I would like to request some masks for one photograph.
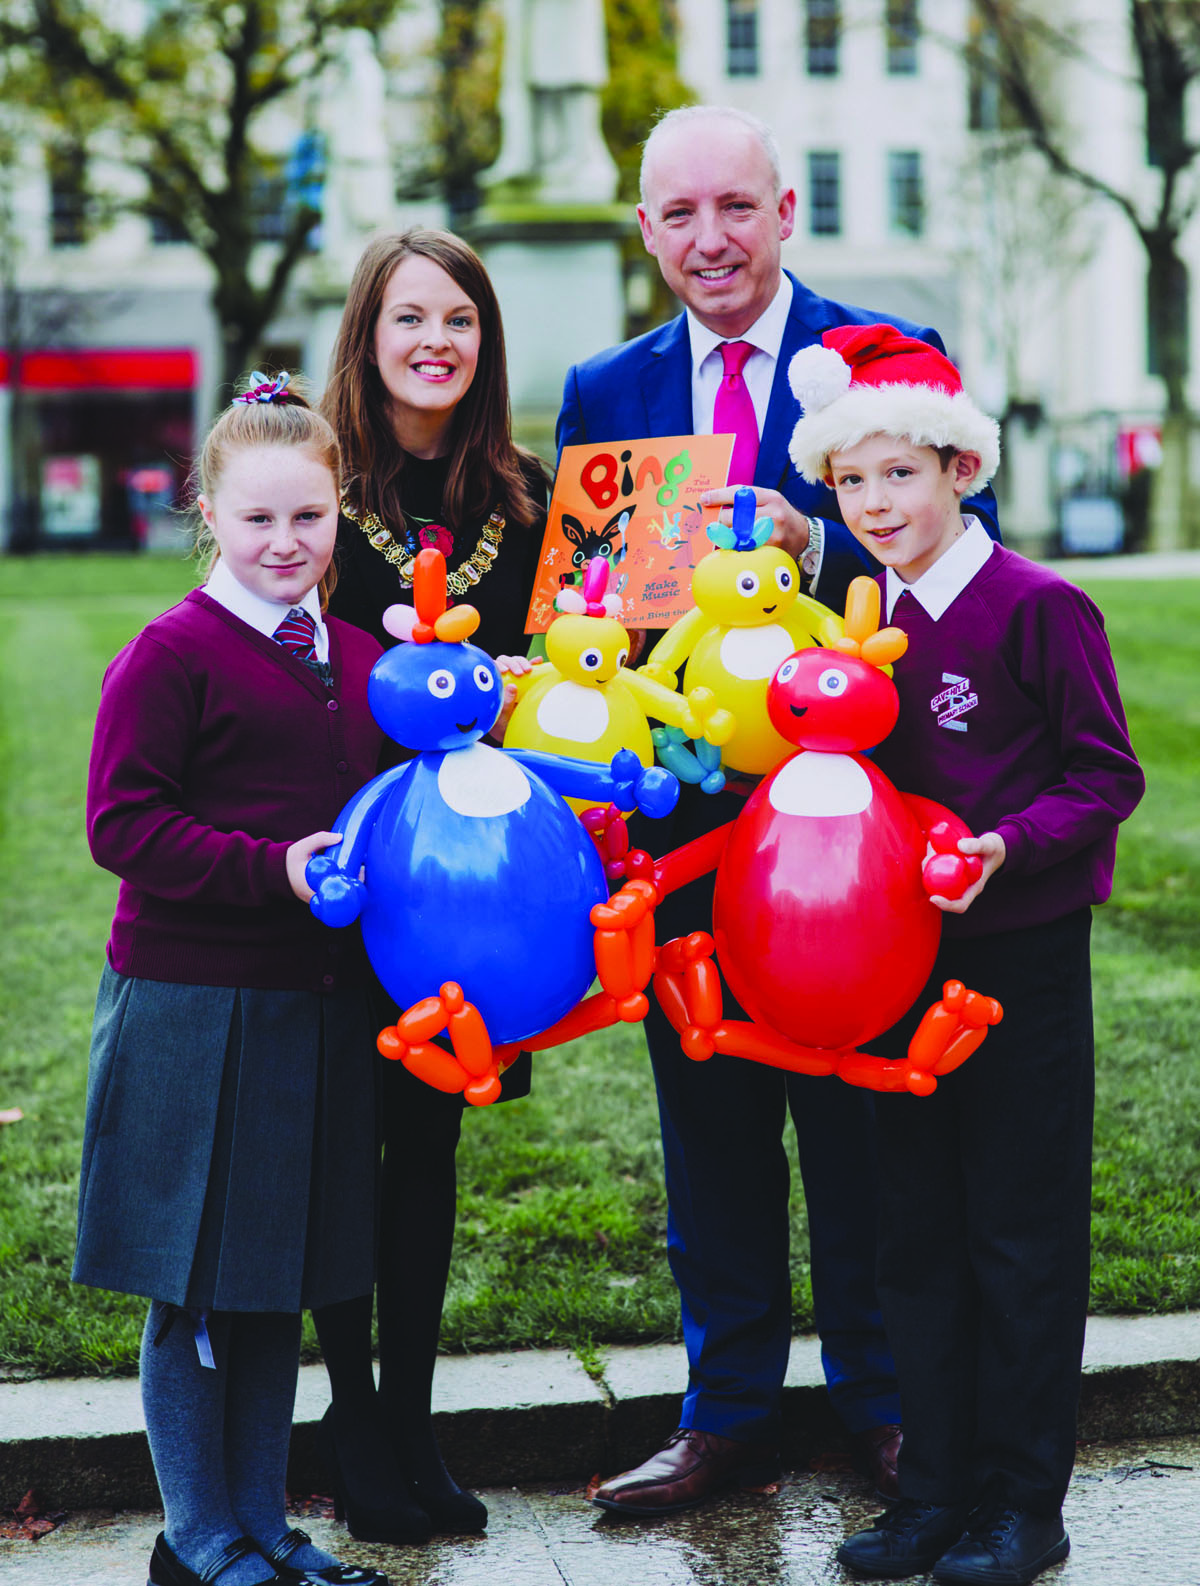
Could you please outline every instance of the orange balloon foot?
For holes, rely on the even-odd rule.
[[[500,1093],[500,1059],[509,1057],[510,1047],[494,1050],[483,1017],[455,982],[446,982],[436,997],[425,998],[411,1006],[393,1026],[386,1027],[377,1038],[377,1046],[384,1058],[401,1061],[408,1070],[431,1087],[449,1093],[462,1093],[473,1106],[489,1105]],[[432,1044],[435,1036],[448,1033],[453,1052]]]
[[[665,1014],[680,1036],[684,1054],[695,1061],[706,1061],[717,1050],[723,1050],[713,1037],[723,1017],[723,999],[719,973],[713,958],[714,944],[711,936],[703,932],[695,932],[686,937],[676,938],[660,948],[654,982],[655,994]]]
[[[907,1059],[899,1061],[884,1060],[861,1052],[846,1052],[837,1065],[837,1075],[848,1083],[885,1092],[906,1092],[919,1096],[931,1095],[937,1087],[937,1079],[961,1065],[984,1041],[989,1027],[1000,1022],[1004,1012],[996,1000],[967,989],[960,981],[949,981],[944,984],[943,997],[928,1009],[909,1045]]]
[[[908,1058],[916,1076],[921,1075],[929,1080],[953,1071],[977,1050],[985,1038],[988,1028],[999,1023],[1004,1015],[998,1000],[970,990],[957,980],[944,983],[942,999],[928,1009],[909,1046]],[[909,1088],[919,1095],[923,1088],[910,1082]]]
[[[654,972],[656,957],[654,934],[654,908],[659,894],[648,879],[629,880],[605,902],[594,905],[590,912],[590,920],[596,932],[594,946],[597,971],[604,993],[617,1005],[619,1017],[629,1023],[643,1017],[648,1006],[644,992]]]

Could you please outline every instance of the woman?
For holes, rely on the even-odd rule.
[[[411,564],[419,549],[433,544],[447,556],[449,598],[470,602],[482,615],[474,641],[494,655],[525,653],[524,627],[545,523],[546,476],[539,460],[512,442],[503,333],[496,295],[479,258],[460,240],[442,230],[416,229],[372,241],[358,263],[343,316],[323,408],[343,447],[346,480],[338,538],[338,582],[330,610],[391,644],[380,619],[387,606],[411,599]],[[362,1540],[422,1541],[432,1532],[476,1533],[486,1526],[487,1508],[448,1476],[433,1431],[429,1403],[457,1204],[454,1160],[464,1103],[415,1081],[400,1064],[384,1063],[382,1080],[384,1152],[377,1289],[380,1380],[376,1394],[371,1358],[371,1300],[349,1302],[314,1313],[334,1397],[321,1431],[324,1457],[351,1531]],[[529,1058],[523,1057],[505,1076],[505,1096],[527,1092]],[[396,1013],[380,992],[380,1028]]]

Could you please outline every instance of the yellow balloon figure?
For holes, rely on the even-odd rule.
[[[721,746],[734,734],[735,721],[706,688],[693,688],[682,697],[676,690],[626,669],[630,649],[628,635],[618,619],[621,597],[606,593],[610,566],[602,556],[589,562],[582,590],[564,587],[555,601],[560,613],[545,632],[547,659],[521,675],[505,669],[504,680],[517,688],[517,701],[504,736],[505,748],[529,748],[607,764],[619,748],[631,749],[646,767],[655,763],[648,715],[680,729],[689,737]],[[578,812],[588,808],[587,801],[567,799]]]
[[[716,548],[701,560],[693,572],[692,591],[695,607],[670,628],[639,670],[646,680],[673,687],[678,669],[686,664],[683,687],[689,692],[703,687],[736,718],[736,731],[723,743],[722,766],[746,774],[765,774],[795,749],[770,724],[766,703],[767,685],[779,664],[796,650],[813,645],[835,646],[844,633],[844,621],[829,609],[799,592],[799,569],[785,551],[765,544],[773,526],[767,518],[754,521],[755,496],[748,488],[735,495],[732,528],[715,522],[706,531]]]

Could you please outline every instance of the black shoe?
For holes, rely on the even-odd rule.
[[[245,1535],[228,1544],[219,1556],[199,1575],[183,1564],[166,1542],[165,1533],[160,1533],[156,1540],[149,1565],[148,1586],[211,1586],[226,1569],[246,1556],[259,1553],[258,1544],[251,1538]],[[293,1571],[285,1575],[276,1573],[262,1586],[317,1586],[306,1573]]]
[[[966,1505],[940,1506],[916,1500],[901,1499],[876,1519],[869,1528],[852,1535],[836,1552],[838,1561],[859,1575],[883,1579],[901,1579],[927,1572],[964,1534],[968,1512]]]
[[[276,1546],[263,1556],[276,1568],[278,1577],[294,1586],[301,1586],[305,1582],[322,1582],[329,1586],[390,1586],[387,1575],[378,1570],[337,1564],[320,1568],[300,1569],[289,1565],[287,1561],[300,1546],[311,1545],[312,1538],[300,1528],[289,1530]]]
[[[1027,1586],[1039,1573],[1068,1556],[1070,1544],[1062,1522],[1061,1511],[1051,1516],[1036,1514],[1026,1509],[997,1503],[981,1507],[971,1514],[966,1535],[942,1556],[932,1574],[939,1583],[990,1583],[994,1586]]]
[[[365,1494],[352,1494],[345,1482],[334,1436],[331,1404],[318,1427],[318,1456],[333,1490],[335,1518],[345,1521],[352,1536],[361,1541],[400,1544],[424,1544],[432,1534],[429,1517],[406,1490],[398,1473],[394,1489],[385,1502],[380,1495],[372,1494],[369,1502]]]
[[[400,1468],[409,1484],[417,1502],[429,1517],[434,1534],[469,1535],[483,1533],[488,1521],[488,1509],[475,1495],[460,1488],[447,1471],[429,1417],[405,1419],[397,1415],[396,1421],[405,1425],[406,1430],[396,1435],[392,1443]]]
[[[428,1516],[434,1534],[470,1535],[482,1533],[488,1524],[488,1511],[484,1503],[473,1494],[458,1487],[447,1474],[448,1489],[434,1492],[427,1484],[413,1479],[411,1484],[416,1501]]]

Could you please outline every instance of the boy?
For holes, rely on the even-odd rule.
[[[1131,748],[1100,612],[1079,589],[991,540],[960,503],[989,479],[999,460],[998,428],[965,395],[955,367],[937,351],[885,325],[837,328],[792,362],[792,386],[805,408],[790,449],[803,474],[834,486],[846,525],[881,564],[887,620],[909,633],[909,651],[896,668],[900,722],[874,758],[899,788],[943,801],[981,835],[959,845],[983,858],[983,876],[958,902],[934,898],[946,915],[938,961],[918,1011],[953,977],[1000,999],[1005,1017],[979,1052],[928,1098],[877,1098],[882,1196],[878,1288],[899,1377],[905,1434],[899,1461],[900,1500],[838,1550],[838,1559],[860,1575],[898,1579],[932,1570],[935,1581],[1023,1585],[1070,1550],[1060,1511],[1074,1461],[1076,1405],[1088,1293],[1093,1057],[1089,949],[1090,909],[1111,891],[1117,825],[1138,805],[1145,783]],[[916,1016],[875,1048],[900,1057]]]

